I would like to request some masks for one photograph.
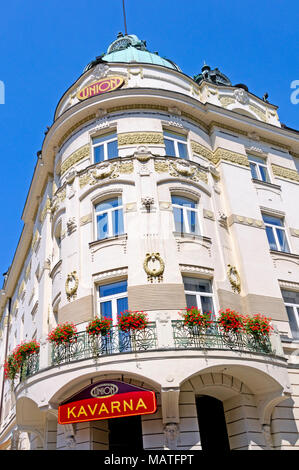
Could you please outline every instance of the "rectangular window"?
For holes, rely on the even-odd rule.
[[[122,201],[121,197],[116,197],[111,199],[103,201],[95,206],[96,217],[97,225],[97,239],[103,239],[114,236],[117,236],[124,233],[123,214],[123,210]]]
[[[270,215],[262,214],[263,220],[265,224],[266,232],[269,244],[271,250],[280,251],[289,253],[290,251],[286,235],[283,219]]]
[[[118,157],[118,148],[117,133],[109,133],[92,139],[93,151],[94,159],[94,163],[103,162],[101,161],[107,160]]]
[[[288,291],[286,290],[282,290],[282,294],[284,301],[289,321],[291,331],[293,338],[294,339],[299,340],[299,292]]]
[[[197,205],[195,202],[187,198],[180,196],[172,196],[172,204],[174,219],[175,231],[181,233],[181,234],[186,233],[200,235],[199,216]]]
[[[166,155],[181,158],[188,159],[187,139],[184,135],[178,134],[174,132],[164,131],[164,142],[166,150]]]
[[[208,312],[212,312],[211,318],[215,318],[215,312],[213,299],[212,284],[210,280],[202,279],[187,277],[183,277],[185,296],[186,294],[186,300],[187,308],[196,307],[201,310],[202,313]]]
[[[119,316],[128,309],[127,280],[116,282],[99,286],[99,312],[101,317],[111,318],[113,325],[117,325],[118,317]],[[118,349],[123,352],[130,349],[130,342],[128,333],[120,331],[114,328],[110,336],[106,339],[108,348],[108,342],[110,341],[109,349]]]
[[[265,160],[259,157],[251,156],[253,155],[248,155],[248,158],[250,166],[252,177],[252,178],[257,179],[264,182],[270,182],[269,173],[268,175],[267,165]]]

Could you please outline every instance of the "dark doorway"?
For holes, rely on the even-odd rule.
[[[114,451],[124,451],[133,450],[137,452],[143,450],[142,431],[141,416],[134,416],[130,417],[114,418],[108,420],[109,436],[109,450]]]
[[[223,406],[221,401],[210,396],[201,396],[196,398],[196,403],[198,420],[202,449],[204,451],[228,451],[230,450]]]

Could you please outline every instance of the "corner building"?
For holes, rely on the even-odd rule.
[[[22,216],[24,227],[11,266],[5,277],[1,294],[1,406],[0,449],[7,449],[152,450],[156,449],[201,450],[239,449],[243,450],[298,449],[299,391],[298,355],[299,325],[299,219],[297,203],[299,196],[299,132],[280,123],[276,106],[256,96],[244,84],[233,85],[226,75],[206,65],[194,79],[183,73],[175,63],[147,50],[146,42],[133,35],[119,35],[105,53],[89,64],[75,83],[70,86],[57,105],[53,123],[46,133],[36,166]],[[91,385],[99,382],[109,389],[115,384],[154,392],[158,409],[153,413],[58,424],[58,407]],[[268,348],[259,347],[242,337],[227,336],[216,325],[201,336],[184,326],[179,312],[194,304],[203,311],[212,311],[216,321],[219,310],[229,308],[252,316],[258,313],[271,317],[274,328]],[[92,347],[85,330],[89,320],[102,315],[112,318],[115,326],[119,314],[127,309],[147,312],[150,324],[133,339],[114,330],[108,347],[103,341]],[[40,342],[40,353],[31,358],[12,388],[9,381],[2,378],[5,357],[19,344],[34,338]],[[54,348],[45,338],[58,323],[73,322],[78,327],[77,342],[66,348]]]

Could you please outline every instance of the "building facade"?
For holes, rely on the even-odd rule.
[[[120,34],[104,54],[91,63],[58,102],[53,122],[43,141],[22,216],[24,227],[10,268],[4,280],[0,301],[1,406],[0,449],[56,449],[117,450],[122,448],[198,450],[203,449],[298,449],[299,393],[298,345],[299,333],[299,216],[295,201],[299,198],[299,133],[280,123],[276,106],[252,94],[244,84],[233,85],[223,73],[206,65],[191,79],[173,62],[147,50],[146,43],[134,35]],[[154,392],[157,402],[156,412],[112,419],[83,419],[79,422],[59,423],[58,407],[83,389],[99,382],[103,384],[124,384]],[[252,316],[259,313],[271,317],[273,328],[267,348],[251,343],[244,336],[226,336],[216,323],[219,309],[231,309]],[[116,324],[118,315],[127,310],[146,312],[150,323],[133,338],[119,333],[114,325],[108,348],[103,339],[92,347],[85,328],[94,317],[107,316]],[[13,384],[4,377],[4,362],[17,345],[35,338],[40,344],[39,354],[33,355]],[[215,324],[202,336],[183,325],[181,313],[190,305],[211,313]],[[78,330],[76,342],[63,349],[55,348],[46,338],[55,325],[73,321]]]

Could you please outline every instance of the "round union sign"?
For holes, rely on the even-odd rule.
[[[108,78],[102,79],[87,86],[77,92],[77,98],[81,101],[93,96],[109,92],[121,87],[124,82],[124,77],[110,77]]]

